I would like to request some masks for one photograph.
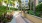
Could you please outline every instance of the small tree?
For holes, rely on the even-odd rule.
[[[36,13],[39,14],[37,15],[41,17],[42,15],[42,3],[41,3],[37,5],[36,8]]]

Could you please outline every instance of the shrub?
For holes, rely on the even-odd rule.
[[[36,6],[36,11],[41,12],[42,10],[42,3],[40,3],[40,4]]]
[[[29,14],[34,15],[33,11],[31,10],[29,10]]]
[[[36,8],[36,16],[37,16],[41,17],[42,15],[42,3],[41,3],[37,5]]]
[[[36,16],[40,17],[40,13],[38,12],[34,13],[36,14]]]
[[[6,12],[6,6],[0,6],[0,16],[4,13]]]
[[[10,8],[10,10],[14,10],[17,11],[19,9],[15,8]]]
[[[7,9],[7,6],[0,6],[0,23],[3,22],[1,23],[6,23],[10,21],[11,21],[13,16],[11,15],[9,15],[6,13],[11,11],[7,11],[6,7]],[[8,17],[9,17],[9,18],[8,19]],[[10,19],[10,20],[9,21],[9,19]]]

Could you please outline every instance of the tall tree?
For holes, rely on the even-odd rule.
[[[20,9],[21,9],[21,13],[22,12],[21,1],[22,0],[18,0]]]
[[[29,4],[29,9],[32,10],[33,2],[33,0],[29,0],[28,6]]]
[[[19,4],[20,9],[21,7],[21,0],[18,0]]]
[[[33,3],[34,7],[33,5],[34,16],[35,14],[36,4],[36,0],[34,0],[34,5]]]
[[[29,9],[31,9],[30,6],[30,0],[29,1],[28,6],[29,4]]]
[[[11,0],[4,0],[4,1],[7,5],[7,10],[9,10],[8,5],[9,3],[10,5]]]
[[[8,11],[8,7],[9,1],[8,0],[4,0],[4,1],[7,5],[7,9]]]
[[[11,0],[13,1],[12,4],[14,8],[15,5],[15,1],[17,0]]]
[[[30,11],[30,0],[29,0],[28,5]],[[29,12],[28,11],[28,13],[29,13]]]
[[[22,12],[21,15],[23,12],[23,17],[25,17],[25,10],[23,8],[23,11],[22,11],[21,0],[18,0],[19,4],[20,9],[21,7],[21,12]]]

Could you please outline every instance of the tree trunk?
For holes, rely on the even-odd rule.
[[[36,0],[34,0],[34,5],[33,3],[34,7],[33,5],[34,16],[35,14],[36,10],[35,12],[36,6]]]
[[[29,10],[30,8],[30,2],[28,2]]]
[[[29,8],[31,11],[31,5],[30,0],[29,1]]]
[[[8,5],[7,3],[7,8],[5,9],[9,10]]]
[[[18,0],[19,4],[19,5],[20,8],[19,8],[22,12],[21,4],[21,0]]]
[[[30,11],[32,7],[31,6],[32,5],[30,1],[30,9]]]

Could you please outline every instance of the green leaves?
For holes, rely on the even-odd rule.
[[[19,3],[21,3],[21,0],[18,0]]]
[[[1,0],[0,0],[1,3],[3,1]]]
[[[40,4],[36,6],[36,11],[42,11],[42,3],[40,3]]]
[[[37,5],[36,8],[36,15],[40,17],[41,17],[42,11],[42,3],[41,3]]]
[[[9,2],[9,0],[4,0],[4,2],[8,4]]]
[[[29,14],[34,15],[33,11],[31,10],[29,10]]]
[[[6,6],[0,6],[0,15],[2,15],[5,11],[6,13]]]
[[[5,9],[8,7],[4,6],[0,6],[0,21],[7,23],[8,22],[12,20],[13,19],[8,17],[14,17],[12,16],[7,14],[7,12],[10,12],[11,14],[12,11]]]
[[[18,11],[17,10],[19,9],[15,8],[10,8],[10,10]]]
[[[14,1],[16,0],[11,0]]]

